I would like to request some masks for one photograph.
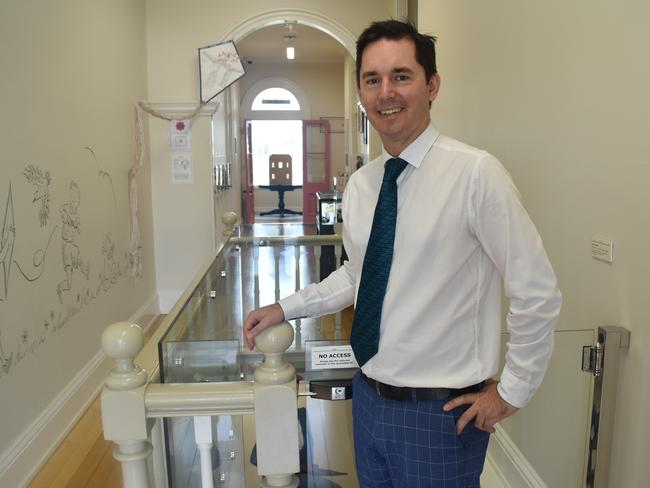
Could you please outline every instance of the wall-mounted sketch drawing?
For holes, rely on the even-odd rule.
[[[0,227],[0,302],[8,299],[12,267],[14,263],[26,281],[33,282],[40,278],[45,268],[45,260],[54,232],[58,229],[58,225],[53,228],[44,249],[38,249],[33,253],[32,265],[37,273],[30,276],[17,261],[13,259],[13,255],[16,232],[12,188],[10,183],[2,227]],[[28,180],[33,177],[35,181],[48,182],[34,193],[34,201],[41,199],[41,208],[39,212],[39,217],[42,223],[43,219],[47,220],[49,214],[49,174],[44,174],[37,168],[30,165],[25,171],[25,175],[29,174]],[[44,179],[40,179],[39,172]],[[41,198],[36,198],[39,193]]]
[[[107,180],[110,186],[112,194],[115,207],[117,208],[117,200],[113,182],[112,177],[109,173],[101,169],[99,162],[94,151],[91,147],[85,146],[84,148],[90,153],[94,161],[97,168],[98,176],[103,179]]]
[[[55,232],[60,227],[56,224],[50,233],[45,249],[38,248],[33,254],[32,265],[37,271],[37,274],[30,276],[25,271],[18,261],[14,260],[14,263],[25,280],[29,282],[35,281],[41,277],[45,268],[45,259]]]
[[[62,228],[61,232],[62,240],[62,259],[66,278],[57,285],[57,293],[59,298],[59,302],[63,305],[63,292],[71,290],[72,284],[73,271],[80,270],[88,281],[90,270],[90,262],[84,263],[81,254],[78,244],[77,244],[81,229],[79,212],[80,196],[80,192],[78,184],[73,181],[70,184],[70,201],[64,204],[60,208],[60,212],[62,223]]]
[[[0,329],[0,367],[2,371],[6,376],[11,369],[13,362],[14,355],[13,352],[6,356],[4,349],[2,341],[2,332]]]
[[[15,221],[11,183],[10,183],[0,236],[0,301],[6,301],[8,294],[9,280],[13,258],[13,252],[16,232],[15,225]]]
[[[246,73],[233,40],[199,48],[199,63],[200,95],[201,103],[203,104],[208,102],[229,86],[240,78]]]
[[[38,167],[31,164],[24,169],[24,175],[28,182],[36,186],[36,189],[33,195],[32,204],[40,201],[39,218],[41,227],[47,226],[50,210],[50,186],[51,180],[49,171],[44,172]]]
[[[107,292],[110,288],[112,284],[115,284],[122,273],[119,264],[116,260],[114,255],[115,249],[115,244],[110,233],[105,235],[102,245],[102,254],[104,257],[104,263],[103,270],[99,273],[100,283],[100,288]]]

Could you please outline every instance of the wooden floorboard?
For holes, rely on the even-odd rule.
[[[83,462],[78,468],[70,480],[68,486],[76,488],[79,488],[87,486],[93,486],[89,482],[93,476],[104,456],[107,452],[112,458],[112,443],[103,439],[100,435],[95,441],[85,457]]]
[[[112,471],[118,466],[112,455],[113,450],[111,442],[102,440],[106,444],[106,448],[99,462],[88,481],[86,486],[101,486],[102,480],[108,480]]]

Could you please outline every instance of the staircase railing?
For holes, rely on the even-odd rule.
[[[102,394],[102,413],[105,438],[114,442],[114,456],[121,464],[123,484],[126,488],[167,487],[168,483],[163,443],[159,431],[160,419],[179,417],[192,417],[195,441],[200,460],[201,486],[207,488],[215,486],[211,452],[214,443],[211,416],[255,415],[256,454],[257,472],[262,477],[261,486],[278,487],[298,487],[296,474],[300,471],[299,452],[303,436],[297,418],[297,390],[296,369],[286,361],[286,350],[296,341],[295,349],[300,349],[300,336],[295,337],[293,327],[287,322],[266,330],[256,339],[256,348],[263,353],[263,363],[257,366],[252,381],[183,383],[162,383],[157,344],[179,315],[194,298],[206,274],[224,248],[222,247],[197,275],[146,346],[142,331],[137,324],[122,322],[110,325],[102,336],[102,345],[107,356],[115,360],[115,366],[106,381]],[[280,299],[280,245],[294,246],[295,290],[302,288],[300,246],[313,246],[315,268],[312,276],[320,276],[321,246],[331,246],[335,251],[336,263],[340,262],[342,251],[340,235],[267,236],[263,237],[235,235],[236,216],[231,213],[223,216],[225,226],[224,237],[229,246],[241,246],[253,250],[254,284],[252,301],[256,307],[260,305],[260,288],[258,268],[259,248],[270,246],[274,249],[275,299]],[[210,299],[203,292],[198,295],[198,301]],[[336,329],[340,331],[341,317],[337,314]],[[192,303],[195,311],[201,307],[201,303]],[[244,318],[246,310],[239,310],[239,318]],[[233,486],[243,486],[243,480],[238,480]],[[300,322],[296,321],[296,330],[300,335]]]

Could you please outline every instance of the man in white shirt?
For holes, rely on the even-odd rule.
[[[539,387],[553,347],[553,329],[559,314],[561,299],[554,274],[539,237],[507,172],[492,155],[439,134],[430,122],[429,109],[438,92],[441,80],[436,70],[434,38],[418,33],[411,25],[396,21],[375,22],[362,33],[357,43],[357,78],[359,98],[383,143],[383,154],[351,176],[343,198],[343,241],[349,259],[328,278],[274,304],[251,312],[243,325],[248,346],[253,348],[255,336],[267,327],[287,319],[331,313],[358,302],[365,258],[386,165],[399,158],[406,167],[397,178],[397,209],[392,256],[384,265],[389,270],[383,298],[376,301],[379,330],[378,345],[353,382],[353,410],[356,462],[361,486],[375,487],[418,486],[478,487],[490,433],[496,423],[523,407]],[[498,373],[500,340],[502,282],[509,301],[506,362],[498,383],[490,379]]]

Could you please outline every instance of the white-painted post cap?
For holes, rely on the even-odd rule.
[[[291,345],[294,338],[294,332],[293,327],[286,321],[279,324],[269,327],[259,334],[255,339],[255,345],[260,351],[266,354],[275,354],[285,352]]]
[[[126,322],[117,322],[107,327],[102,335],[102,347],[108,357],[117,360],[125,360],[134,359],[144,346],[144,335],[140,326],[134,323]]]

